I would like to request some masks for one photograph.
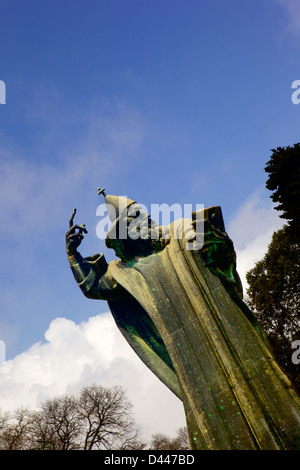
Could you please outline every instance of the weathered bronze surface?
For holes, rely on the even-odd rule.
[[[262,329],[242,299],[242,287],[237,273],[233,244],[226,233],[220,207],[212,207],[193,213],[187,229],[182,234],[182,224],[178,220],[166,227],[159,227],[149,218],[147,224],[158,236],[153,238],[122,239],[113,235],[125,221],[128,228],[134,217],[127,212],[131,208],[136,215],[136,202],[127,199],[124,212],[118,212],[107,235],[106,245],[114,249],[118,259],[107,264],[103,254],[82,258],[77,249],[83,238],[82,233],[87,233],[84,225],[73,224],[74,210],[66,237],[68,258],[76,281],[86,297],[106,300],[118,327],[128,342],[143,361],[182,401],[184,406],[191,448],[216,450],[237,449],[300,449],[300,422],[299,399],[290,383],[275,361]],[[196,221],[200,218],[204,219],[204,245],[198,249],[186,249],[187,232],[196,231]],[[101,188],[107,204],[118,206],[118,197],[106,195]]]

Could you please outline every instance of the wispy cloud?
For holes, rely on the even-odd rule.
[[[44,124],[45,129],[32,149],[38,157],[31,159],[23,149],[11,149],[5,146],[5,137],[2,136],[0,155],[0,213],[3,229],[1,236],[14,237],[20,240],[30,232],[33,237],[36,232],[53,230],[58,221],[67,208],[72,211],[74,201],[90,200],[92,187],[96,195],[96,188],[109,179],[121,178],[138,156],[138,148],[145,135],[145,129],[141,116],[134,110],[118,104],[107,116],[101,108],[97,114],[92,109],[80,115],[76,124],[81,130],[80,135],[74,136],[66,149],[64,140],[60,141],[54,138],[54,133],[62,133],[63,123],[48,125]],[[51,111],[47,115],[47,121],[56,121],[56,110]],[[52,151],[54,155],[49,154],[50,141]]]
[[[299,0],[276,0],[278,4],[280,4],[286,11],[288,18],[288,30],[291,32],[295,33],[300,34],[300,4]]]

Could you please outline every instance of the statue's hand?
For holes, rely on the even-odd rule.
[[[66,248],[68,256],[73,255],[76,251],[78,247],[81,243],[84,237],[81,232],[88,233],[86,229],[84,224],[80,225],[73,224],[73,220],[76,213],[76,209],[74,209],[74,210],[71,217],[69,221],[69,229],[66,233]]]

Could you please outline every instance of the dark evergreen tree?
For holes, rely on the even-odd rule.
[[[247,291],[249,305],[253,312],[264,329],[267,335],[278,363],[290,379],[296,389],[300,394],[300,365],[292,362],[293,348],[293,342],[300,339],[300,243],[297,236],[285,227],[273,234],[272,241],[264,258],[256,264],[254,268],[248,272],[246,276],[249,287]]]
[[[265,168],[265,171],[270,175],[266,182],[266,188],[273,192],[271,198],[273,202],[278,203],[275,209],[282,212],[280,216],[288,221],[288,225],[300,235],[300,142],[291,147],[288,146],[284,148],[280,147],[272,150],[272,155]]]
[[[246,276],[249,287],[247,291],[249,305],[266,332],[278,363],[290,379],[296,389],[300,394],[300,365],[292,361],[294,341],[300,340],[300,204],[300,143],[296,143],[293,147],[289,147],[273,149],[271,157],[265,168],[269,176],[266,182],[266,188],[273,192],[271,198],[278,205],[274,208],[281,212],[280,217],[286,219],[287,223],[281,230],[274,232],[272,241],[264,258],[256,264],[254,268],[248,272]]]

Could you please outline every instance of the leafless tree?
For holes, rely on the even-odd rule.
[[[131,412],[132,406],[126,396],[125,390],[120,387],[107,388],[95,385],[85,388],[77,395],[67,395],[49,400],[43,403],[39,410],[31,411],[22,408],[13,413],[0,413],[0,449],[5,450],[31,449],[40,450],[68,450],[117,449],[127,450],[132,449],[142,449],[147,445],[140,440],[140,430],[136,425]]]
[[[66,395],[61,397],[46,401],[42,406],[42,409],[40,413],[40,430],[44,432],[46,437],[45,444],[49,447],[56,450],[75,450],[80,448],[79,440],[81,429],[76,397]]]
[[[0,412],[0,450],[24,450],[28,449],[43,450],[91,450],[95,449],[112,450],[140,450],[144,449],[155,450],[189,450],[188,436],[186,428],[179,428],[175,437],[171,438],[165,434],[157,433],[153,435],[150,444],[144,443],[140,436],[140,429],[136,424],[132,414],[132,405],[128,400],[124,389],[117,386],[108,388],[94,385],[82,389],[77,395],[66,395],[48,400],[41,405],[40,410],[30,411],[24,408],[17,409],[14,413]]]
[[[3,412],[1,409],[0,412],[0,436],[2,433],[6,428],[8,422],[10,418],[10,413],[8,412]]]
[[[157,433],[153,435],[150,445],[150,450],[188,450],[190,449],[187,430],[183,427],[178,429],[177,434],[174,438],[170,438],[170,437],[162,433]]]
[[[60,441],[53,426],[49,422],[47,417],[42,410],[32,412],[32,431],[29,437],[30,441],[30,448],[37,450],[56,450],[60,449]]]
[[[94,385],[83,389],[79,397],[78,403],[78,407],[82,430],[84,434],[84,441],[81,447],[86,450],[97,449],[126,449],[141,448],[142,444],[139,439],[139,430],[135,424],[131,411],[132,407],[131,403],[127,400],[125,390],[119,387],[106,388]]]
[[[5,450],[16,450],[27,449],[28,443],[28,437],[31,431],[31,412],[24,408],[18,408],[13,414],[7,413],[1,414],[0,423],[0,449]]]

